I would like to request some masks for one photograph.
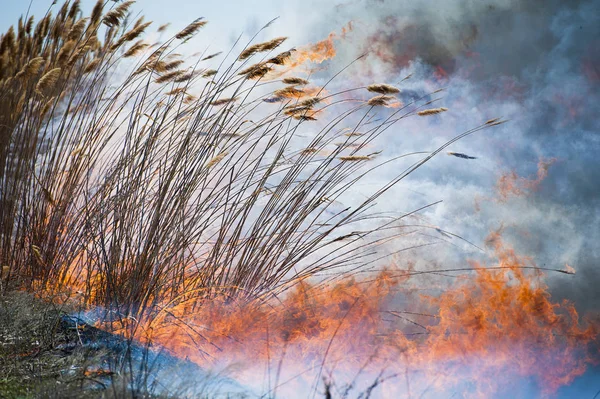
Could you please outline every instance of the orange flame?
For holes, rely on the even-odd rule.
[[[311,284],[305,281],[298,282],[282,297],[273,295],[253,299],[228,293],[210,298],[191,292],[176,301],[164,302],[138,322],[137,328],[130,329],[134,322],[129,320],[99,326],[124,333],[133,331],[135,339],[164,347],[177,356],[190,359],[205,368],[235,363],[244,365],[236,378],[250,386],[265,369],[273,370],[284,365],[280,381],[295,380],[305,385],[318,378],[323,368],[349,376],[359,370],[375,374],[382,369],[399,374],[414,372],[412,388],[425,387],[435,380],[435,389],[442,390],[459,386],[467,378],[476,386],[467,396],[488,397],[510,385],[515,377],[535,379],[543,388],[543,394],[549,395],[584,372],[588,364],[598,361],[600,356],[589,348],[597,340],[599,331],[595,323],[582,324],[574,306],[570,302],[554,303],[542,281],[544,275],[527,259],[519,256],[503,244],[499,233],[493,233],[487,241],[495,250],[497,264],[490,267],[474,262],[462,270],[472,270],[475,274],[458,276],[456,283],[438,295],[419,295],[416,291],[432,286],[418,287],[420,271],[390,267],[370,279],[349,278],[335,283]],[[401,384],[392,384],[386,396],[401,394],[406,388]],[[572,274],[572,268],[567,265],[563,273]],[[305,370],[301,378],[296,375],[298,370]]]
[[[268,75],[271,77],[278,77],[308,62],[320,64],[335,57],[337,53],[334,42],[335,40],[344,39],[353,28],[351,21],[346,26],[342,27],[342,31],[341,36],[334,32],[330,33],[327,38],[316,43],[303,46],[293,51],[290,59],[285,62],[285,69],[279,71],[274,74],[272,73]]]
[[[520,177],[513,171],[505,173],[499,178],[496,184],[497,197],[499,202],[506,202],[512,197],[526,196],[530,192],[536,190],[547,176],[549,167],[556,161],[556,157],[549,159],[541,159],[538,163],[537,177],[534,179],[529,179]]]

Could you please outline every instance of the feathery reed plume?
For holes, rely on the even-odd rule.
[[[258,79],[263,77],[273,69],[269,66],[263,63],[259,63],[251,66],[243,70],[238,73],[240,75],[245,75],[246,78],[251,80]]]
[[[281,45],[283,42],[287,40],[287,37],[278,37],[268,41],[261,44],[260,45],[260,50],[261,52],[273,50],[274,49]]]
[[[40,116],[43,120],[44,119],[46,115],[50,110],[52,106],[53,106],[56,99],[55,97],[50,97],[45,103],[40,112]]]
[[[439,114],[448,110],[448,108],[442,107],[438,107],[440,108],[435,108],[423,110],[416,113],[420,116],[426,116]]]
[[[181,76],[181,75],[185,72],[180,70],[176,70],[164,74],[155,79],[155,83],[161,84],[164,83],[172,81]]]
[[[199,75],[199,72],[197,71],[194,71],[190,72],[184,73],[174,79],[175,84],[176,83],[180,83],[188,81]]]
[[[122,36],[117,42],[117,43],[121,44],[127,42],[132,41],[136,39],[141,35],[142,35],[147,28],[152,24],[152,20],[148,22],[144,23],[136,26]]]
[[[309,83],[310,82],[306,80],[298,77],[287,77],[282,80],[282,83],[289,85],[305,85]]]
[[[238,60],[244,60],[259,52],[263,52],[271,50],[277,47],[283,43],[288,37],[279,37],[269,41],[248,46],[245,50],[242,51],[238,57]]]
[[[273,93],[275,97],[292,98],[298,98],[302,97],[306,95],[306,92],[303,90],[295,88],[295,87],[290,86],[285,88],[277,90]]]
[[[216,75],[218,71],[213,69],[208,69],[210,70],[204,70],[201,76],[205,78],[207,78]]]
[[[447,152],[448,155],[454,156],[459,158],[468,159],[477,159],[477,157],[467,155],[462,153],[452,152]]]
[[[125,58],[131,57],[137,55],[149,46],[143,40],[139,40],[130,47],[123,55],[124,59]]]
[[[207,56],[201,59],[201,61],[204,61],[209,60],[218,56],[223,53],[221,52],[216,52],[218,53],[214,53]]]
[[[390,96],[386,95],[381,95],[373,97],[367,101],[367,104],[371,106],[387,106],[389,102],[390,101],[394,101],[395,97]]]
[[[89,19],[89,18],[85,17],[87,18],[82,18],[77,21],[71,28],[67,36],[68,41],[69,40],[77,40],[80,38],[84,31],[86,26]]]
[[[311,97],[309,98],[308,98],[299,102],[298,105],[298,106],[305,107],[312,107],[315,105],[320,103],[323,99],[320,97]]]
[[[167,62],[161,65],[161,70],[158,72],[166,72],[171,71],[177,68],[185,62],[186,61],[181,60],[177,59],[179,60],[175,60],[168,62]]]
[[[166,23],[164,24],[159,26],[157,30],[157,32],[162,32],[166,30],[170,25],[170,23]]]
[[[76,42],[75,40],[72,40],[65,43],[64,43],[59,52],[57,57],[56,64],[60,66],[64,65],[70,56],[75,46]]]
[[[194,35],[203,27],[209,22],[207,20],[206,22],[203,18],[199,18],[197,19],[175,35],[176,39],[184,40],[188,39]]]
[[[43,57],[36,57],[32,59],[19,71],[15,77],[18,78],[28,79],[38,73],[40,68],[44,63],[45,61]]]
[[[36,86],[36,91],[41,94],[45,95],[46,94],[53,89],[59,78],[61,73],[61,68],[54,68],[41,77]]]
[[[197,101],[197,97],[187,94],[183,100],[183,103],[187,105],[193,103],[196,99]]]
[[[278,65],[283,65],[290,59],[292,54],[291,51],[285,51],[270,59],[265,62],[265,63],[269,64]]]
[[[187,93],[186,92],[186,89],[183,87],[179,87],[165,93],[165,95],[170,96]]]
[[[212,104],[210,105],[217,106],[228,104],[237,101],[238,98],[236,97],[233,97],[229,98],[225,98],[216,100],[210,103]]]
[[[255,44],[250,46],[249,46],[241,52],[239,56],[238,55],[238,60],[244,60],[250,57],[259,51],[260,47],[260,44]]]
[[[206,165],[205,167],[208,169],[214,166],[224,159],[228,154],[228,152],[221,152],[210,160]]]
[[[293,118],[300,121],[315,121],[317,120],[314,116],[302,114],[301,115],[297,114],[293,114],[292,117]]]
[[[301,151],[301,154],[306,155],[308,155],[316,153],[319,151],[318,149],[313,147],[308,147],[310,148],[306,148]]]
[[[348,133],[345,133],[344,136],[349,137],[358,137],[363,136],[363,134],[359,132],[352,132]]]
[[[290,106],[292,107],[286,107],[285,111],[284,109],[284,114],[290,116],[298,115],[299,114],[303,114],[311,110],[311,107],[301,106],[303,107]]]
[[[110,27],[115,27],[119,26],[121,22],[125,17],[127,13],[129,8],[136,1],[125,1],[123,3],[106,13],[103,19],[104,24]]]
[[[354,155],[350,156],[341,156],[337,158],[342,161],[354,162],[358,161],[371,160],[371,157],[367,156],[363,156]]]
[[[104,5],[104,1],[102,0],[97,0],[97,1],[92,10],[90,18],[90,26],[95,26],[100,22],[100,18],[101,18]]]
[[[93,60],[85,67],[84,72],[86,74],[91,72],[95,70],[101,62],[102,60],[99,58],[97,58]]]
[[[401,91],[397,88],[393,86],[386,84],[372,84],[366,87],[368,91],[386,95],[389,94],[396,94],[400,92]]]

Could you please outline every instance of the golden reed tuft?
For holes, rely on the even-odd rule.
[[[381,95],[373,97],[367,101],[367,104],[371,106],[387,106],[389,102],[395,100],[395,97],[394,97],[387,95]]]
[[[36,91],[41,94],[45,95],[53,89],[59,78],[61,73],[61,68],[54,68],[41,77],[36,86]]]
[[[39,70],[45,61],[43,57],[37,57],[32,59],[17,73],[15,77],[18,78],[28,79],[37,74]]]
[[[212,104],[210,105],[217,106],[228,104],[237,101],[238,97],[232,97],[230,98],[224,98],[216,100],[210,103]]]
[[[287,77],[289,78],[284,78],[282,81],[282,83],[289,85],[306,85],[310,82],[309,81],[298,77]]]
[[[217,164],[225,158],[228,154],[228,152],[224,152],[220,153],[214,157],[206,164],[206,168],[208,169]]]
[[[188,39],[198,32],[201,28],[205,26],[208,22],[204,20],[201,17],[190,24],[185,28],[179,32],[175,35],[176,38],[182,40]]]
[[[283,43],[288,37],[279,37],[269,41],[248,46],[247,48],[242,51],[238,57],[238,60],[244,60],[259,52],[263,52],[271,50],[277,47]]]
[[[254,80],[252,79],[257,79],[261,78],[273,69],[271,67],[262,63],[258,63],[260,64],[255,64],[239,72],[239,75],[245,75],[247,79]]]

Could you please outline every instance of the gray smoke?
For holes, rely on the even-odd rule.
[[[576,268],[577,276],[550,275],[550,284],[554,297],[573,299],[581,310],[599,309],[600,305],[600,258],[598,243],[600,239],[600,124],[596,112],[600,94],[600,1],[520,0],[453,0],[445,1],[363,0],[344,3],[323,13],[324,19],[315,24],[313,32],[323,37],[333,28],[353,21],[353,31],[338,43],[338,55],[331,66],[338,70],[364,51],[369,55],[355,67],[352,79],[367,83],[378,81],[395,83],[412,71],[414,78],[402,84],[404,102],[442,85],[449,88],[443,104],[452,110],[440,120],[415,121],[402,124],[386,144],[386,151],[404,152],[432,148],[467,128],[475,126],[490,117],[502,116],[511,120],[506,126],[457,143],[450,150],[477,156],[477,161],[440,156],[393,195],[402,197],[402,210],[441,198],[445,204],[425,214],[432,222],[480,244],[487,233],[503,224],[505,228],[505,238],[524,254],[531,255],[539,266],[562,268],[566,262]],[[494,199],[494,184],[501,173],[514,170],[518,175],[535,179],[538,160],[556,158],[547,176],[529,195],[500,203]],[[478,212],[474,211],[478,198],[480,203]]]

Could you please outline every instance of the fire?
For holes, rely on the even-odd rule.
[[[506,202],[510,198],[528,195],[528,192],[535,191],[548,175],[548,170],[551,165],[557,161],[554,157],[549,159],[539,159],[538,166],[537,175],[535,179],[530,179],[518,176],[514,171],[504,173],[498,180],[496,184],[497,197],[499,202]]]
[[[349,33],[354,29],[351,21],[343,27],[341,35],[339,35],[335,32],[330,33],[327,38],[316,43],[303,46],[293,51],[290,59],[285,62],[285,69],[277,72],[275,76],[280,76],[308,62],[320,64],[335,57],[337,53],[335,46],[335,40],[345,39]]]
[[[486,242],[495,252],[496,264],[489,266],[475,262],[459,269],[469,273],[456,276],[455,283],[444,289],[436,284],[437,295],[418,294],[424,289],[431,289],[431,282],[420,282],[419,277],[429,273],[393,265],[369,279],[348,278],[333,283],[298,281],[283,294],[266,293],[263,297],[249,297],[235,287],[222,287],[222,295],[205,296],[201,290],[187,292],[169,300],[164,300],[139,320],[100,321],[98,326],[161,347],[182,358],[187,358],[205,368],[219,367],[229,364],[241,365],[236,379],[251,386],[267,370],[278,370],[280,383],[310,385],[327,369],[331,378],[351,378],[358,372],[374,377],[385,370],[393,375],[410,375],[412,392],[427,388],[433,380],[435,390],[460,389],[466,379],[472,383],[467,397],[490,397],[518,379],[532,379],[540,385],[547,396],[585,372],[587,366],[600,360],[599,354],[590,348],[599,338],[597,324],[581,320],[572,303],[553,303],[543,280],[543,274],[529,259],[519,256],[503,243],[499,233],[493,233]],[[407,389],[403,379],[388,384],[386,395],[405,394]],[[562,273],[573,274],[572,266],[566,265]],[[188,279],[198,278],[190,273]]]

